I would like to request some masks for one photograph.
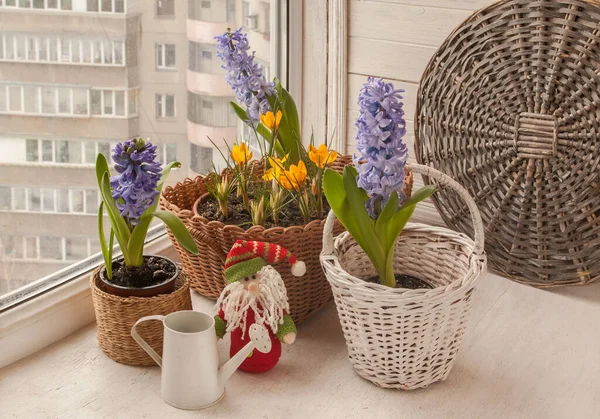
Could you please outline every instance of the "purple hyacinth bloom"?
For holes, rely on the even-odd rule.
[[[113,150],[112,158],[115,163],[114,169],[120,174],[112,177],[110,181],[112,190],[112,194],[122,217],[127,218],[131,225],[137,225],[141,216],[154,202],[159,193],[156,189],[161,176],[162,169],[161,163],[156,161],[156,146],[139,138],[134,138],[117,144]]]
[[[224,63],[223,67],[226,71],[226,81],[234,90],[237,100],[246,107],[248,116],[253,123],[258,122],[260,114],[264,114],[271,109],[266,96],[276,95],[275,84],[266,80],[263,74],[263,68],[254,62],[254,52],[249,53],[250,48],[247,37],[240,28],[233,33],[229,30],[216,38],[217,42],[217,55]]]
[[[367,82],[362,87],[358,97],[359,115],[355,124],[358,129],[356,138],[359,154],[354,154],[354,162],[358,172],[357,184],[367,192],[369,198],[366,204],[367,211],[372,218],[376,219],[394,191],[398,192],[399,206],[406,198],[404,193],[405,169],[408,152],[406,145],[403,140],[406,130],[402,99],[403,90],[395,90],[392,83],[387,83],[380,79],[369,77]]]

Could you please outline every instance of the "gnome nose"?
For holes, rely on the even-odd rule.
[[[259,289],[259,283],[257,282],[250,282],[252,283],[248,284],[248,291],[252,293],[256,293]]]

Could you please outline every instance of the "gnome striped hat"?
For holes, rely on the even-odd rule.
[[[224,269],[224,275],[228,284],[235,282],[245,277],[255,274],[263,267],[269,264],[281,261],[286,261],[291,264],[291,271],[294,276],[301,276],[305,274],[306,268],[304,262],[300,261],[286,249],[280,245],[258,241],[247,241],[237,240],[231,249],[226,259]]]

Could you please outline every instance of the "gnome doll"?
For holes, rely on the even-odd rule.
[[[255,323],[267,328],[272,345],[271,352],[264,353],[254,350],[244,361],[239,368],[244,371],[256,373],[266,372],[276,366],[281,354],[281,343],[294,344],[297,331],[289,312],[289,307],[286,288],[280,274],[269,264],[286,260],[291,266],[292,275],[301,276],[307,271],[304,262],[300,261],[282,246],[265,242],[237,240],[231,249],[225,262],[224,275],[228,284],[220,295],[215,308],[219,310],[215,318],[215,328],[218,338],[223,337],[227,332],[231,332],[230,356],[234,355],[250,341],[249,330],[251,325]]]

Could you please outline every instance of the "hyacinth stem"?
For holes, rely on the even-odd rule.
[[[383,276],[382,277],[380,273],[380,278],[381,284],[394,288],[396,287],[395,272],[393,262],[393,250],[390,255],[386,258],[385,269]]]

